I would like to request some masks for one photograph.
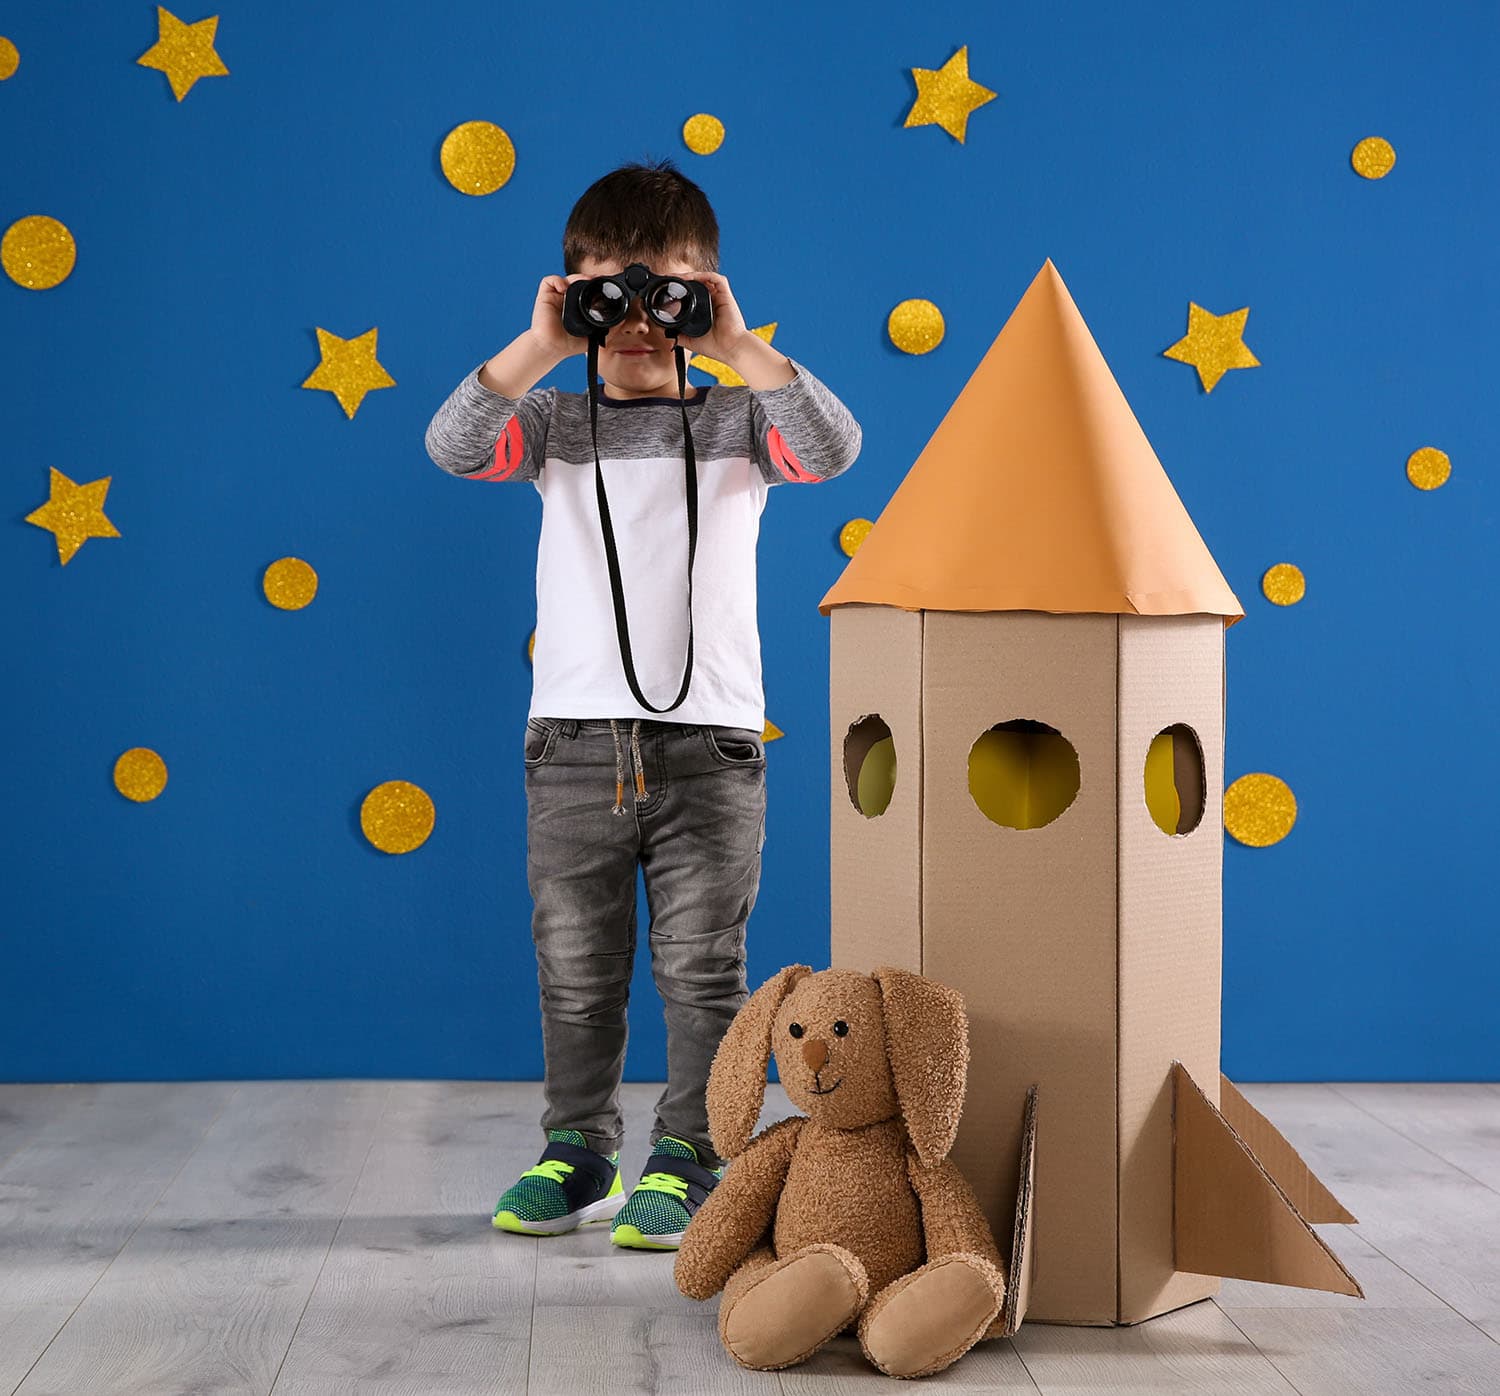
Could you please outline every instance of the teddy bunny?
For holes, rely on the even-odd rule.
[[[968,1060],[967,1022],[959,993],[927,977],[888,967],[865,973],[793,964],[751,994],[732,1022],[713,1059],[706,1095],[711,1138],[730,1166],[686,1228],[675,1263],[674,1277],[681,1293],[703,1301],[722,1289],[718,1331],[727,1350],[745,1368],[775,1369],[801,1362],[841,1331],[856,1325],[861,1348],[874,1365],[891,1376],[914,1377],[942,1371],[979,1340],[1001,1312],[1006,1284],[1003,1260],[970,1186],[947,1156],[959,1124]],[[763,1104],[768,1060],[773,1050],[787,1097],[805,1113],[775,1123],[751,1139]]]

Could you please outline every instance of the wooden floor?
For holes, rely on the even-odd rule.
[[[715,1307],[683,1299],[671,1284],[671,1258],[610,1248],[605,1227],[544,1241],[495,1233],[487,1218],[500,1189],[535,1160],[540,1092],[535,1084],[339,1081],[0,1086],[0,1393],[144,1392],[583,1393],[874,1393],[890,1382],[865,1364],[852,1339],[841,1339],[801,1367],[769,1375],[738,1369],[716,1341]],[[925,1386],[963,1392],[1105,1392],[1500,1393],[1500,1085],[1277,1085],[1245,1088],[1361,1220],[1357,1226],[1319,1228],[1367,1289],[1366,1301],[1228,1281],[1220,1296],[1133,1328],[1101,1330],[1026,1325],[1013,1342],[987,1342]],[[626,1178],[640,1169],[655,1087],[629,1086]],[[789,1110],[774,1087],[767,1118]]]

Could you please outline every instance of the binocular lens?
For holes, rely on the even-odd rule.
[[[627,299],[625,291],[613,282],[601,281],[587,287],[580,296],[580,309],[587,318],[599,325],[612,325],[623,316]]]
[[[686,312],[688,297],[688,288],[678,281],[669,281],[657,286],[648,299],[647,309],[661,324],[670,325],[678,323]]]

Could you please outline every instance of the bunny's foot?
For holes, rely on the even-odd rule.
[[[933,1260],[886,1286],[872,1301],[859,1323],[859,1340],[868,1359],[884,1373],[897,1377],[922,1376],[944,1370],[981,1338],[1000,1311],[1004,1296],[1004,1278],[992,1263],[975,1255],[955,1254]]]
[[[726,1284],[719,1312],[719,1333],[725,1347],[740,1364],[750,1369],[767,1370],[789,1366],[804,1360],[852,1322],[868,1298],[868,1280],[860,1261],[841,1246],[819,1243],[802,1247],[778,1259],[768,1246],[754,1250]]]

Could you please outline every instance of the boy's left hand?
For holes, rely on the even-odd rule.
[[[708,334],[696,337],[680,336],[678,341],[691,355],[700,354],[732,366],[747,337],[752,337],[726,278],[718,273],[698,272],[690,278],[701,282],[709,288],[713,315],[713,326]]]

